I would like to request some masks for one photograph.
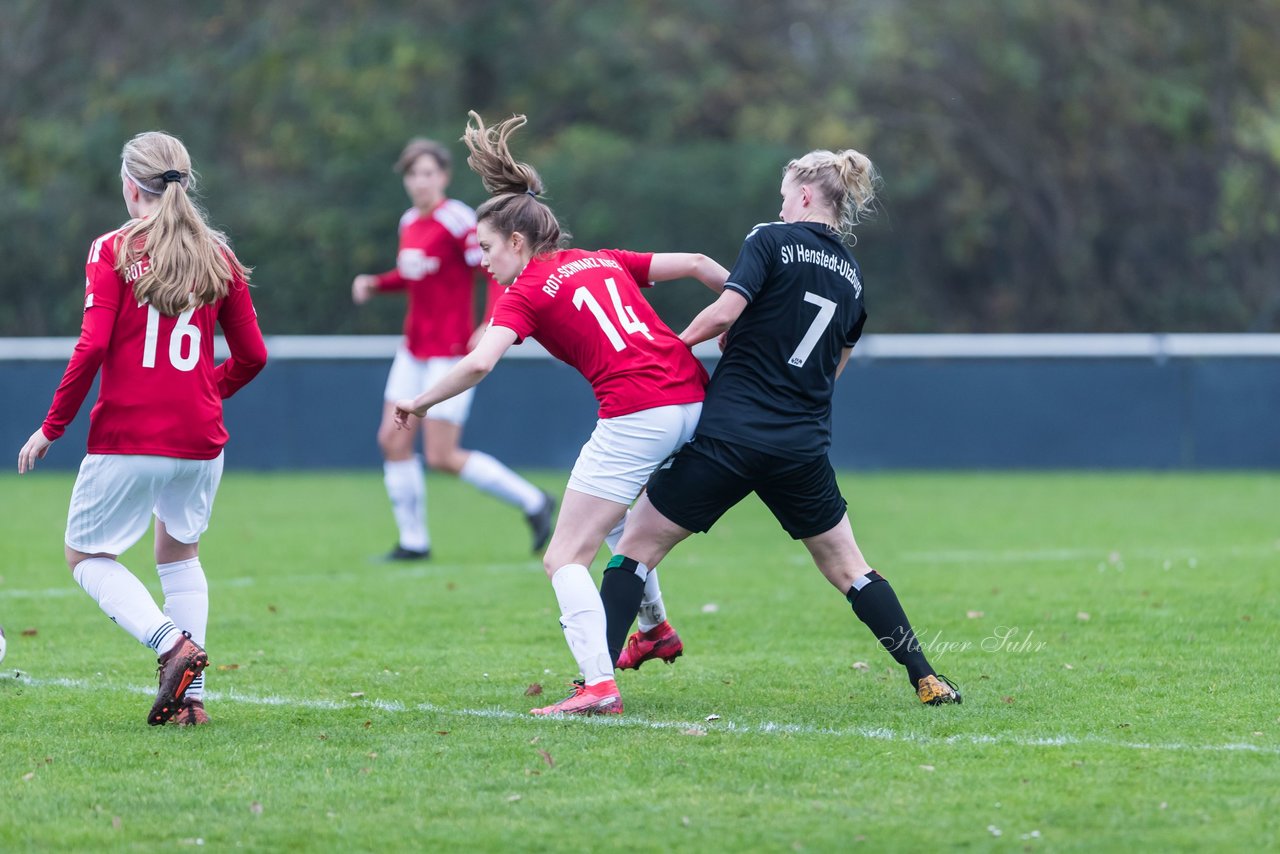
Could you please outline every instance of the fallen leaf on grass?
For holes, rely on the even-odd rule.
[[[1088,621],[1092,618],[1088,612],[1079,611],[1076,616],[1078,621]]]
[[[985,616],[985,612],[980,610],[970,610],[966,612],[967,618],[972,619],[979,619]]]
[[[372,720],[366,720],[363,725],[363,727],[367,729],[372,727]]]
[[[241,666],[237,663],[230,664],[221,664],[217,666],[217,671],[231,671],[238,670]]]
[[[512,794],[507,797],[507,801],[512,803],[520,801],[522,796],[518,794]]]
[[[355,692],[351,692],[350,695],[353,698],[363,698],[366,693],[359,691]]]
[[[33,637],[38,635],[38,629],[32,627],[21,630],[21,636],[26,637]]]
[[[34,772],[30,772],[23,775],[22,778],[23,781],[30,781],[34,778],[35,774]]]
[[[863,672],[867,672],[871,669],[868,663],[864,661],[855,661],[852,665],[852,669]]]
[[[262,814],[263,810],[263,805],[259,802],[255,801],[250,804],[249,808],[251,813],[256,815]]]
[[[1067,670],[1073,670],[1074,668],[1073,664],[1068,663],[1064,663],[1063,668]]]
[[[435,731],[437,735],[442,735],[442,736],[450,734],[450,731]]]
[[[118,816],[114,816],[112,819],[112,825],[113,829],[119,830],[122,826],[122,819]]]
[[[274,614],[278,612],[277,607],[273,604],[268,604],[267,608],[270,613]]]
[[[1013,704],[1016,700],[1011,696],[1003,696],[1002,701],[1007,704]]]
[[[544,761],[549,767],[554,767],[555,763],[551,755],[546,751],[542,749],[538,749],[537,751]]]
[[[529,685],[524,692],[525,696],[537,696],[543,693],[543,686],[536,682]]]
[[[703,605],[701,609],[702,613],[714,613],[718,612],[719,608],[718,604],[712,603],[708,603]]]
[[[918,767],[923,770],[928,772],[932,772],[936,770],[935,766],[926,764],[923,764]]]
[[[698,727],[692,727],[681,731],[681,734],[691,736],[705,736],[707,733],[705,729]]]

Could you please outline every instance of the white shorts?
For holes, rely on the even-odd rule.
[[[702,402],[657,407],[617,417],[598,420],[591,437],[580,452],[567,485],[572,489],[629,506],[641,492],[652,473],[668,458],[692,438],[702,409]]]
[[[79,552],[120,555],[139,541],[146,532],[153,514],[163,522],[169,535],[181,543],[195,544],[208,527],[215,496],[223,470],[224,459],[222,453],[212,460],[194,460],[145,455],[87,454],[82,462],[72,493],[65,537],[66,546]]]
[[[426,359],[415,358],[404,346],[398,349],[389,373],[384,393],[384,401],[391,402],[404,398],[414,398],[437,382],[460,361],[461,357],[434,357]],[[426,413],[425,418],[449,422],[461,426],[466,424],[474,394],[474,387],[432,407]]]

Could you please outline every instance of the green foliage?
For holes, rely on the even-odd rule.
[[[1280,225],[1273,200],[1280,194],[1280,75],[1272,56],[1280,34],[1280,5],[1243,3],[1229,12],[1201,0],[1175,3],[995,0],[979,3],[662,0],[646,3],[303,0],[187,4],[18,0],[0,5],[0,253],[0,335],[73,334],[78,327],[80,266],[89,241],[125,218],[117,187],[119,147],[138,130],[163,128],[185,139],[205,179],[207,207],[255,273],[264,327],[271,333],[391,332],[399,328],[395,301],[352,312],[347,289],[353,275],[390,267],[404,194],[389,167],[408,136],[427,135],[448,141],[458,155],[452,194],[474,205],[484,197],[457,144],[468,108],[492,118],[525,111],[532,121],[516,140],[517,153],[545,173],[553,204],[581,245],[703,251],[730,265],[749,226],[776,217],[778,172],[785,161],[815,147],[858,147],[876,162],[884,178],[879,217],[862,228],[857,251],[867,276],[874,331],[1269,331],[1280,325]],[[656,295],[659,310],[677,327],[706,301],[693,286]]]
[[[430,479],[434,561],[407,567],[370,562],[395,536],[379,472],[319,475],[227,473],[201,554],[212,591],[206,729],[147,728],[154,658],[107,619],[67,575],[59,549],[71,474],[0,475],[0,494],[16,496],[0,519],[0,614],[10,642],[0,678],[0,850],[155,850],[204,844],[211,849],[339,851],[558,851],[571,844],[596,851],[987,850],[1275,850],[1278,839],[1280,724],[1263,686],[1277,640],[1275,513],[1280,482],[1276,475],[863,474],[843,481],[861,548],[896,587],[935,665],[966,690],[963,706],[921,708],[896,665],[757,500],[746,500],[710,532],[680,545],[660,570],[670,618],[687,644],[683,658],[619,675],[627,712],[619,719],[534,720],[526,710],[559,698],[573,672],[551,590],[518,514],[456,479]],[[158,594],[148,542],[121,559]],[[564,477],[543,472],[534,479],[554,491]]]

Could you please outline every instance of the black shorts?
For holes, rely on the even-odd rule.
[[[707,437],[696,437],[675,455],[670,465],[655,472],[647,486],[649,499],[661,514],[688,531],[707,532],[726,511],[752,492],[756,493],[794,540],[822,534],[836,526],[844,516],[847,505],[839,491],[834,472],[826,455],[800,462],[737,444]]]

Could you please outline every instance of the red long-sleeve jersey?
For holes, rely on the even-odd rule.
[[[253,379],[266,364],[267,354],[246,281],[233,279],[225,298],[169,318],[148,304],[136,301],[132,284],[148,268],[145,257],[123,277],[114,269],[123,227],[99,237],[92,245],[86,267],[85,310],[79,339],[42,427],[46,439],[57,440],[76,416],[100,369],[99,397],[90,414],[88,453],[157,455],[189,459],[213,459],[229,439],[222,418],[222,401]],[[214,364],[214,327],[220,325],[231,353],[229,360]]]

